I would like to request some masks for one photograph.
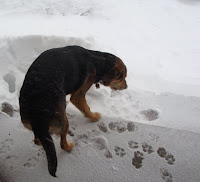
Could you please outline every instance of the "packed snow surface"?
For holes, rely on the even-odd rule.
[[[93,0],[75,1],[46,1],[48,0],[38,1],[7,0],[9,1],[1,1],[0,14],[1,29],[0,32],[0,90],[0,103],[8,103],[12,105],[15,111],[19,109],[18,102],[18,96],[26,71],[35,58],[44,51],[50,48],[71,45],[79,45],[91,49],[113,53],[122,59],[127,66],[128,72],[128,90],[115,93],[102,86],[100,90],[91,89],[88,95],[88,101],[93,109],[101,112],[105,116],[115,116],[140,122],[175,128],[193,131],[200,132],[200,122],[198,122],[199,112],[198,108],[199,104],[198,99],[200,95],[200,64],[199,60],[200,54],[200,38],[199,34],[200,30],[200,3],[194,0],[164,1],[155,0],[145,1],[142,0],[118,2],[114,1],[97,1]],[[159,113],[157,119],[150,121],[140,116],[143,110],[152,109]],[[162,100],[163,93],[166,93],[168,102]],[[143,94],[142,90],[151,91]],[[179,94],[177,97],[168,93]],[[191,118],[189,123],[187,118]],[[167,118],[163,118],[167,114]]]
[[[33,61],[44,51],[51,48],[73,45],[79,45],[89,49],[107,52],[114,54],[121,58],[126,65],[128,72],[127,77],[128,89],[121,91],[112,91],[108,88],[101,86],[99,90],[93,86],[87,94],[86,99],[92,111],[101,112],[102,118],[99,123],[89,123],[69,101],[69,96],[67,96],[67,107],[66,112],[69,119],[71,130],[74,134],[76,145],[73,153],[68,155],[60,150],[58,138],[54,138],[57,146],[59,166],[58,167],[58,175],[63,182],[67,177],[73,181],[113,181],[123,181],[124,178],[128,181],[178,181],[200,181],[198,174],[200,167],[196,162],[200,152],[197,146],[200,130],[200,60],[200,0],[170,0],[166,1],[156,0],[126,0],[122,1],[110,0],[33,0],[0,0],[0,113],[1,128],[0,133],[0,175],[6,180],[26,181],[28,175],[34,174],[29,181],[50,181],[46,168],[45,157],[42,149],[32,144],[32,133],[24,129],[20,122],[18,98],[25,74]],[[99,171],[96,176],[88,173],[92,167],[94,173]],[[42,178],[36,177],[38,173],[43,174],[44,169],[46,173]],[[135,126],[134,131],[129,131],[132,122]],[[65,163],[74,165],[71,174],[69,165],[65,165]],[[157,165],[155,173],[149,169]],[[146,149],[147,147],[151,152],[145,155]],[[177,142],[180,146],[174,146]],[[163,161],[159,162],[162,157]],[[23,170],[27,175],[23,174]]]

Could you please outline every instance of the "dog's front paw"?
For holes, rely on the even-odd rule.
[[[72,151],[72,150],[74,146],[75,145],[71,142],[68,142],[67,146],[66,144],[61,144],[61,148],[64,150],[69,152]]]
[[[73,142],[69,142],[71,143],[68,143],[68,146],[66,151],[72,151],[73,147],[74,147],[74,143]]]
[[[93,113],[92,112],[92,117],[90,118],[92,122],[93,120],[95,122],[100,120],[101,116],[101,114],[97,112]]]

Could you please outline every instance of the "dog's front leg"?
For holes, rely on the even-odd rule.
[[[93,83],[94,85],[94,77],[92,76],[88,76],[84,83],[76,92],[72,93],[70,100],[79,110],[83,113],[84,117],[88,118],[92,121],[98,121],[100,118],[100,113],[96,112],[94,113],[90,111],[90,108],[87,103],[85,97],[86,92],[87,92],[92,85]]]
[[[98,121],[100,118],[100,113],[96,112],[94,113],[90,111],[90,108],[87,103],[85,98],[85,94],[82,94],[81,92],[77,92],[73,94],[72,95],[70,99],[71,102],[81,111],[84,116],[84,117],[88,118],[92,121]]]

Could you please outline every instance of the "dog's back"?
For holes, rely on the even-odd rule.
[[[73,146],[66,143],[66,135],[69,127],[65,112],[66,104],[65,98],[67,94],[74,94],[82,85],[86,93],[92,84],[104,79],[102,83],[106,86],[115,78],[119,81],[116,82],[122,83],[118,74],[119,71],[117,65],[124,69],[123,73],[127,72],[124,65],[121,61],[118,61],[119,64],[115,65],[117,58],[111,54],[88,50],[78,46],[69,46],[67,47],[51,49],[44,52],[36,59],[30,67],[25,77],[24,82],[20,91],[19,103],[20,107],[20,113],[22,122],[26,128],[33,130],[36,140],[39,139],[45,151],[47,156],[49,172],[53,176],[55,176],[57,165],[57,161],[55,147],[52,139],[50,135],[51,131],[61,136],[61,147],[65,150],[71,150]],[[84,92],[78,99],[81,99],[83,109],[81,112],[85,114],[86,110],[90,114],[88,117],[96,122],[100,118],[100,114],[96,113],[91,113],[84,99]],[[115,87],[126,89],[126,83],[124,79],[124,86],[112,86]],[[79,107],[73,97],[72,103]],[[84,84],[89,80],[90,84]],[[87,79],[92,77],[92,81]],[[39,141],[35,141],[36,145]],[[57,131],[54,131],[55,127]]]
[[[65,98],[67,94],[72,92],[78,88],[83,83],[85,75],[77,76],[77,72],[81,74],[81,70],[78,69],[84,69],[84,59],[79,56],[75,56],[78,58],[80,57],[80,60],[74,59],[74,54],[81,54],[86,56],[88,54],[83,53],[84,49],[80,47],[74,47],[73,50],[69,47],[53,49],[46,51],[39,56],[33,63],[30,67],[25,77],[23,85],[20,91],[19,103],[20,107],[20,113],[22,122],[27,129],[33,130],[35,137],[39,138],[40,141],[46,152],[48,161],[49,171],[52,176],[56,176],[55,175],[57,164],[56,153],[54,144],[52,139],[49,133],[49,124],[53,121],[56,112],[60,112],[57,108],[65,108],[65,102]],[[63,107],[60,106],[64,105]]]

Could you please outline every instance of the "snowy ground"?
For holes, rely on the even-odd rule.
[[[99,111],[102,115],[102,119],[97,123],[91,123],[82,116],[70,102],[66,111],[70,122],[71,138],[76,144],[73,152],[69,154],[62,151],[59,147],[59,139],[55,138],[58,160],[58,181],[110,181],[200,181],[199,167],[200,150],[198,142],[200,135],[200,64],[199,60],[200,54],[200,2],[196,0],[170,0],[166,1],[154,0],[115,1],[79,0],[42,0],[29,1],[17,0],[0,0],[0,102],[1,106],[0,119],[1,124],[0,135],[0,178],[6,181],[51,181],[52,177],[48,176],[46,159],[42,149],[33,145],[31,133],[22,127],[19,116],[18,95],[27,69],[37,56],[46,49],[69,45],[79,45],[86,48],[109,52],[115,54],[121,58],[127,66],[128,72],[128,89],[120,92],[114,92],[102,86],[99,90],[92,86],[87,95],[88,103],[93,111]],[[131,132],[129,126],[133,126]]]
[[[154,182],[170,182],[175,181],[180,182],[185,181],[198,182],[200,178],[199,173],[200,166],[199,162],[200,158],[199,134],[189,132],[141,124],[109,117],[102,117],[101,121],[97,123],[92,123],[85,119],[81,115],[75,114],[71,109],[67,115],[71,123],[70,136],[67,138],[75,141],[75,148],[71,153],[67,153],[59,147],[59,138],[54,137],[58,160],[58,169],[57,173],[58,179],[54,179],[48,174],[46,157],[42,148],[37,146],[33,142],[33,135],[20,124],[17,119],[13,120],[1,115],[0,118],[3,122],[2,126],[5,130],[1,131],[0,156],[0,168],[4,181],[30,182],[41,181],[47,182],[52,181],[57,181],[66,182],[64,181],[77,182],[88,181],[103,182],[107,181],[114,182],[120,182],[124,181],[129,182],[139,182],[143,181]]]

